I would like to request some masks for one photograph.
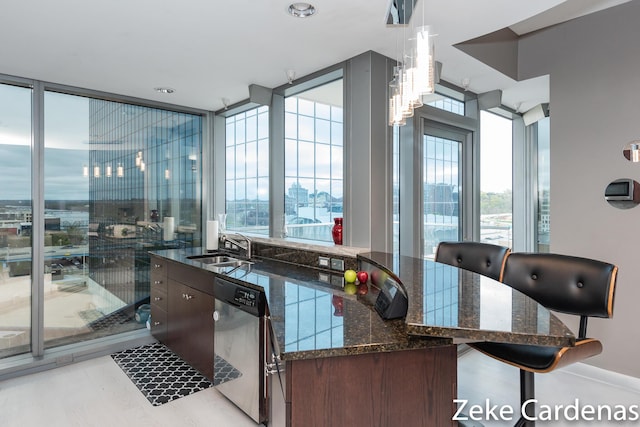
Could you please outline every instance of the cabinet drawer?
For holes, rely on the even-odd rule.
[[[166,275],[166,269],[167,271],[166,264],[168,262],[161,258],[154,256],[153,255],[150,259],[150,268],[152,276],[155,274],[164,275],[162,276]]]
[[[151,287],[152,293],[154,289],[158,290],[161,292],[167,293],[167,283],[166,276],[158,274],[154,274],[152,271],[151,278]]]
[[[150,324],[151,328],[151,334],[159,341],[164,343],[167,339],[168,330],[167,325],[167,312],[160,307],[156,304],[152,303],[151,306],[151,320]]]
[[[160,286],[151,286],[150,299],[151,304],[161,309],[166,312],[168,307],[167,298],[166,285],[164,289]]]

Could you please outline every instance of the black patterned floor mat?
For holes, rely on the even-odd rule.
[[[157,406],[239,377],[241,373],[223,359],[216,355],[214,384],[162,344],[156,343],[127,350],[111,355],[113,359],[149,401],[152,405]]]

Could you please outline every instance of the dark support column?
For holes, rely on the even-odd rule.
[[[535,397],[535,381],[533,372],[527,371],[520,369],[520,384],[521,406],[527,401]],[[535,427],[535,421],[527,421],[523,415],[516,424],[516,427]],[[535,406],[532,404],[528,404],[525,409],[525,413],[529,419],[535,417]]]

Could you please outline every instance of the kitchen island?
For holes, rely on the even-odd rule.
[[[540,316],[550,319],[548,328],[508,331],[508,327],[492,328],[496,323],[470,322],[475,315],[484,319],[493,304],[473,300],[473,295],[448,287],[444,282],[474,289],[482,280],[477,274],[462,272],[452,266],[446,281],[424,273],[436,263],[422,260],[411,261],[411,273],[407,268],[407,261],[389,254],[367,253],[358,256],[358,265],[373,275],[378,270],[402,283],[407,292],[409,308],[405,319],[383,320],[374,308],[380,290],[370,282],[355,289],[346,287],[329,272],[269,259],[252,259],[253,263],[225,270],[215,269],[189,256],[202,252],[197,249],[175,249],[153,253],[152,264],[175,270],[180,278],[206,273],[193,288],[214,298],[214,281],[218,278],[264,293],[266,309],[263,325],[267,333],[261,340],[260,347],[266,349],[267,374],[259,382],[269,407],[264,415],[265,424],[281,426],[436,426],[455,425],[451,418],[455,410],[454,400],[457,395],[457,359],[456,342],[489,339],[519,342],[554,342],[574,339],[537,304],[527,301],[535,310],[536,316],[525,316],[523,323],[539,322]],[[171,301],[168,302],[168,329],[179,335],[172,326]],[[212,338],[205,350],[198,339],[199,351],[214,353]],[[172,338],[158,334],[167,344],[171,348]],[[485,310],[485,314],[469,309],[468,304]],[[504,296],[494,302],[504,305]],[[423,266],[421,277],[418,271],[420,262]],[[437,300],[439,307],[431,307]],[[203,327],[209,333],[209,325]]]

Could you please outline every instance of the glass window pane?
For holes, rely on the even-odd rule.
[[[288,112],[297,113],[297,103],[298,99],[295,97],[289,97],[285,99],[285,111]]]
[[[343,148],[340,146],[331,146],[331,177],[334,179],[338,179],[342,180],[343,176]]]
[[[538,210],[537,233],[537,246],[538,252],[549,252],[550,248],[550,118],[547,117],[537,122],[538,130],[537,152],[538,166]]]
[[[249,231],[254,233],[269,234],[269,195],[268,191],[269,163],[269,132],[268,107],[262,106],[228,118],[227,121],[242,122],[245,129],[243,135],[239,137],[236,129],[235,140],[231,141],[235,156],[227,155],[226,164],[227,193],[226,200],[227,226],[228,230]]]
[[[285,176],[297,176],[298,168],[298,157],[297,140],[286,139],[285,142]]]
[[[331,178],[332,174],[331,165],[331,148],[329,145],[321,144],[315,144],[316,152],[316,172],[315,176],[318,178]]]
[[[257,152],[257,142],[250,142],[246,144],[246,171],[247,177],[256,177],[258,168],[257,163],[258,163]]]
[[[258,120],[257,127],[258,125],[257,133],[258,131],[257,138],[260,139],[265,139],[269,137],[269,116],[268,109],[264,107],[266,110],[262,112],[258,115]]]
[[[300,141],[298,145],[298,175],[301,177],[313,177],[315,173],[315,167],[316,163],[315,154],[315,144],[311,142],[304,142]]]
[[[31,89],[0,84],[0,153],[0,201],[0,261],[0,347],[0,358],[31,352],[31,237],[32,222],[31,175]]]
[[[331,106],[326,104],[319,103],[315,103],[315,117],[319,119],[323,119],[330,120],[331,116]]]
[[[259,177],[269,177],[269,139],[263,139],[258,142],[257,152],[258,174]]]
[[[257,139],[257,118],[255,114],[247,118],[245,123],[246,127],[246,140],[247,142],[256,141]]]
[[[480,117],[481,122],[480,183],[480,223],[481,241],[508,247],[512,247],[512,121],[501,116],[482,110]]]
[[[148,250],[177,246],[187,247],[201,241],[200,230],[201,207],[199,194],[202,122],[200,116],[52,92],[45,92],[45,168],[45,258],[44,345],[48,348],[146,327],[144,321],[137,321],[135,315],[140,306],[148,302],[150,291]],[[171,218],[175,228],[169,231],[161,225],[167,218]]]
[[[464,102],[439,94],[443,98],[428,103],[427,105],[450,112],[461,115],[465,115],[465,106]]]
[[[343,124],[341,123],[335,122],[331,122],[331,141],[332,145],[343,145]]]
[[[313,117],[315,114],[315,105],[314,101],[300,97],[298,99],[298,114]],[[301,94],[300,96],[305,96]]]
[[[286,99],[288,104],[292,98],[297,100],[299,114],[286,114],[285,121],[286,136],[285,147],[285,211],[288,236],[323,241],[332,241],[331,230],[334,218],[343,216],[342,206],[343,182],[343,153],[342,80],[338,80]],[[297,133],[290,131],[297,125]]]
[[[316,120],[315,123],[316,128],[315,129],[315,141],[319,143],[331,143],[331,126],[330,121],[326,120]]]
[[[314,123],[314,118],[305,116],[298,116],[298,138],[301,140],[313,142],[315,138]]]
[[[235,168],[235,174],[236,178],[244,178],[246,175],[245,170],[246,172],[246,154],[245,156],[246,144],[239,144],[235,146],[235,161],[236,159]]]
[[[240,143],[244,143],[246,140],[246,135],[245,120],[243,119],[237,119],[235,125],[235,142],[236,144]]]

